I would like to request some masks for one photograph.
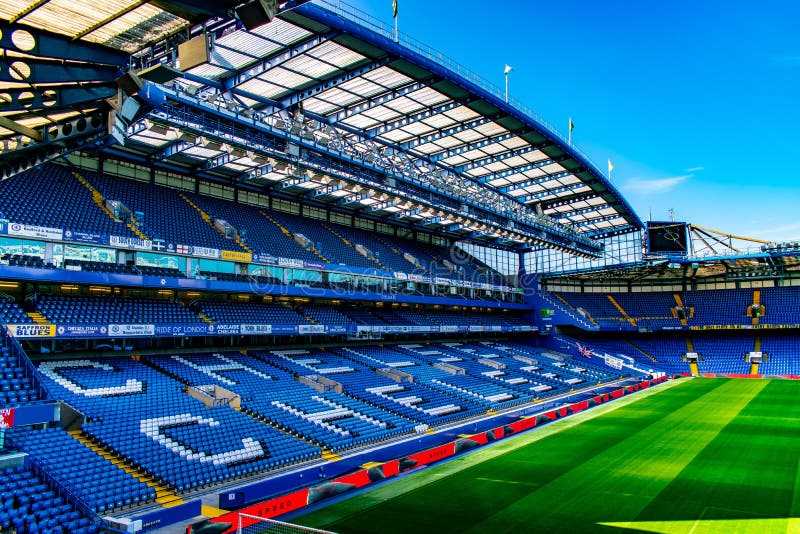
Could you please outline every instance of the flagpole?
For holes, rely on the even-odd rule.
[[[506,103],[507,103],[509,99],[508,90],[508,72],[506,72],[505,75],[505,99]]]
[[[399,38],[398,15],[398,0],[393,0],[393,7],[394,29],[394,42],[399,43]]]
[[[570,147],[572,144],[572,120],[570,116],[568,126],[568,143]]]

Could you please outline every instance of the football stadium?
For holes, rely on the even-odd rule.
[[[497,85],[397,28],[404,6],[386,0],[384,20],[338,0],[4,0],[0,8],[0,534],[188,533],[189,534],[459,532],[800,532],[800,241],[745,237],[669,216],[645,220],[612,177],[613,162],[596,163],[573,142],[573,120],[561,132],[508,91],[513,67],[500,65]]]

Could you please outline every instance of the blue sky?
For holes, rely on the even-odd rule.
[[[740,235],[779,241],[800,239],[800,175],[793,156],[800,153],[800,41],[797,37],[800,1],[651,0],[477,1],[399,0],[399,29],[445,54],[501,87],[505,63],[512,66],[510,93],[565,132],[570,115],[575,123],[574,143],[604,168],[608,157],[614,162],[613,180],[643,219],[666,220],[672,207],[678,219]],[[391,0],[349,0],[354,5],[387,22],[392,20]]]

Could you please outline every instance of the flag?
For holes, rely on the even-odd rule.
[[[572,132],[574,128],[574,124],[570,116],[569,121],[569,130],[570,134]]]
[[[15,408],[8,408],[4,409],[0,409],[0,429],[5,429],[14,428]]]
[[[593,351],[589,348],[579,343],[577,347],[581,356],[588,358],[591,358],[593,354]]]
[[[508,65],[505,65],[504,74],[504,75],[508,75],[509,73],[512,69],[512,67]]]
[[[397,18],[398,14],[398,0],[393,0],[392,6],[393,10],[393,18]]]
[[[176,248],[176,252],[180,254],[189,254],[189,247],[185,245],[177,245]]]
[[[610,174],[614,167],[614,166],[610,159],[608,161],[608,173]]]

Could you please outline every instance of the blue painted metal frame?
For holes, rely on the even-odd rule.
[[[235,135],[248,137],[250,145],[239,143],[243,148],[256,148],[281,159],[286,158],[282,148],[271,140],[272,146],[266,145],[267,137],[285,139],[301,146],[353,164],[360,168],[365,168],[382,175],[388,175],[407,184],[409,180],[401,174],[391,173],[364,160],[356,159],[287,132],[270,128],[254,120],[249,123],[242,123],[240,117],[235,113],[185,96],[181,93],[167,92],[168,101],[176,102],[187,107],[181,108],[167,103],[162,111],[166,114],[164,121],[178,123],[185,129],[194,130],[197,134],[217,138],[228,143],[235,142],[228,136],[223,135],[224,130],[231,130]],[[585,247],[586,254],[594,252],[595,245],[589,241],[582,242],[574,236],[566,234],[545,226],[532,226],[525,223],[518,223],[518,227],[533,235],[544,232],[542,238],[564,246],[573,247],[579,244]],[[471,201],[460,198],[453,198],[459,205],[465,202],[486,215],[481,215],[491,221],[493,215],[476,200]],[[410,186],[440,197],[444,194],[422,183],[410,182]],[[506,225],[506,218],[495,214],[497,224]],[[383,186],[374,182],[366,185],[379,188]],[[222,119],[232,122],[230,127],[223,124]],[[204,113],[215,117],[213,121],[209,121]],[[257,132],[257,137],[251,134]]]
[[[266,295],[287,296],[326,299],[351,300],[453,306],[479,307],[499,309],[529,310],[531,305],[495,301],[415,295],[392,294],[367,291],[337,290],[306,287],[275,285],[265,286],[256,292],[249,282],[233,282],[202,279],[175,278],[108,273],[87,272],[3,266],[0,269],[0,277],[5,280],[25,281],[37,283],[56,283],[148,288],[153,289],[170,289],[180,291],[197,291],[239,293],[257,293]]]
[[[120,51],[82,41],[75,41],[65,36],[19,24],[8,24],[0,21],[0,48],[21,52],[38,57],[85,62],[97,65],[112,65],[120,67],[126,66],[129,61],[129,55]],[[13,42],[12,35],[17,30],[26,31],[34,37],[35,43],[32,49],[26,50],[21,49]]]
[[[595,166],[582,155],[559,139],[558,135],[545,126],[483,88],[441,65],[361,25],[341,17],[322,7],[309,3],[295,8],[296,12],[326,26],[352,35],[395,56],[406,60],[429,71],[434,75],[450,81],[481,98],[503,112],[519,120],[538,133],[549,139],[572,158],[591,171],[600,183],[617,197],[637,227],[642,228],[643,223],[632,207],[616,188]]]

